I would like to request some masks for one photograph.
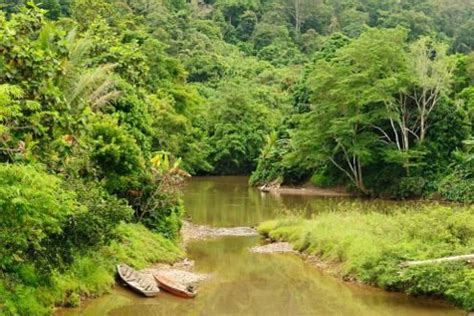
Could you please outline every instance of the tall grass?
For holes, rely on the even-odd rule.
[[[293,217],[261,223],[259,232],[275,240],[290,241],[296,249],[318,256],[324,260],[337,264],[340,275],[352,277],[360,281],[387,289],[401,291],[411,294],[441,296],[461,307],[470,310],[474,310],[474,269],[465,262],[461,262],[406,268],[401,268],[400,263],[409,260],[418,260],[474,253],[474,206],[452,207],[438,205],[420,206],[416,209],[398,209],[388,215],[375,212],[362,212],[358,210],[324,213],[310,220]]]

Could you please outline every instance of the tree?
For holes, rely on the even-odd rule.
[[[424,37],[414,43],[410,49],[410,67],[414,73],[414,87],[411,96],[417,106],[419,118],[419,123],[411,132],[421,142],[425,141],[426,134],[429,127],[429,119],[430,115],[439,103],[441,98],[449,93],[455,68],[455,62],[454,58],[447,55],[448,45],[438,42],[434,42],[428,38]]]
[[[380,141],[373,127],[379,120],[381,116],[387,115],[384,109],[380,107],[384,99],[391,99],[391,94],[397,90],[398,72],[403,60],[400,56],[400,48],[403,44],[405,33],[402,29],[384,30],[378,30],[374,29],[362,35],[359,39],[336,51],[335,56],[328,61],[321,59],[317,61],[308,81],[310,91],[311,111],[303,115],[298,129],[294,135],[295,157],[305,165],[311,168],[315,168],[328,161],[343,173],[353,184],[357,188],[364,193],[370,193],[364,182],[364,167],[375,158]],[[372,62],[377,59],[377,63]]]
[[[240,19],[246,11],[257,11],[257,2],[252,0],[216,0],[216,6],[224,15],[226,21],[235,27],[239,26]]]
[[[109,18],[114,15],[114,11],[112,5],[108,1],[102,0],[76,0],[72,3],[71,10],[72,15],[76,21],[80,24],[82,29],[86,29],[88,25],[94,21],[99,18]]]
[[[256,26],[258,21],[257,16],[254,11],[245,11],[240,18],[240,22],[236,30],[237,34],[237,35],[241,40],[245,41],[250,39],[251,38]]]
[[[55,20],[58,19],[61,14],[61,6],[58,0],[39,0],[41,1],[37,1],[37,5],[43,9],[44,9],[48,12],[46,14],[48,18]]]
[[[209,143],[211,147],[210,159],[215,167],[214,172],[221,174],[242,174],[247,173],[254,169],[257,158],[265,142],[265,137],[270,131],[274,123],[271,113],[265,106],[258,102],[247,92],[248,88],[235,82],[227,82],[221,86],[217,93],[213,98],[212,106],[213,110],[210,115],[209,139]]]
[[[5,153],[12,161],[14,154],[22,153],[25,149],[25,143],[14,138],[15,121],[21,116],[21,102],[19,101],[23,96],[23,92],[19,87],[6,84],[0,85],[0,144],[1,142],[0,152]]]
[[[298,35],[301,31],[301,28],[307,18],[312,14],[313,10],[317,5],[321,5],[322,1],[318,0],[287,0],[288,9],[293,19],[295,27],[295,31]]]

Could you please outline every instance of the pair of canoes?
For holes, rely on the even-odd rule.
[[[191,298],[195,297],[196,293],[191,287],[187,287],[172,280],[161,274],[155,274],[153,275],[155,282],[151,281],[151,280],[127,265],[122,264],[117,266],[117,271],[121,280],[133,290],[147,297],[153,297],[157,295],[161,289],[177,296],[185,298]]]

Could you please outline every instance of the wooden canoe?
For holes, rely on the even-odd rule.
[[[157,282],[159,287],[163,290],[168,292],[174,295],[184,298],[193,298],[196,296],[196,292],[190,287],[187,287],[179,283],[174,281],[163,275],[159,274],[155,274],[154,277]]]
[[[147,297],[154,297],[159,293],[159,289],[156,283],[127,265],[122,264],[117,266],[117,271],[120,278],[127,285],[134,291]]]

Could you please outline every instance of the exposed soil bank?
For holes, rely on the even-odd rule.
[[[249,227],[243,227],[221,228],[214,228],[209,226],[201,225],[196,225],[189,222],[185,221],[181,230],[182,237],[185,244],[186,242],[193,240],[200,240],[210,238],[222,237],[227,236],[258,236],[256,229]]]

